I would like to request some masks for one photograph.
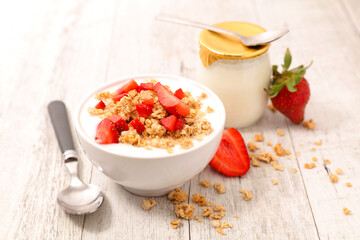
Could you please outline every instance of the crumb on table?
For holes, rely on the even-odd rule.
[[[150,210],[150,209],[156,205],[156,201],[152,199],[148,200],[143,200],[142,204],[142,208],[146,211]]]
[[[243,199],[247,201],[253,198],[253,195],[252,194],[249,190],[243,189],[239,191],[243,194]]]
[[[343,211],[345,215],[349,215],[351,212],[351,210],[347,209],[349,208],[343,207]]]
[[[175,229],[179,227],[181,220],[182,219],[177,219],[170,222],[172,228]]]
[[[330,177],[330,181],[333,183],[337,182],[339,178],[338,177],[336,174],[330,174],[329,177]]]
[[[254,139],[256,140],[254,141],[261,142],[263,141],[263,135],[261,134],[255,134]]]
[[[216,183],[213,185],[216,190],[217,190],[218,194],[222,194],[226,192],[226,190],[224,184],[220,183]]]
[[[336,169],[336,173],[339,175],[342,175],[343,174],[343,170],[341,168],[337,168],[339,169]]]
[[[303,124],[303,126],[311,130],[312,130],[316,128],[316,124],[315,123],[311,118],[309,121],[305,121]]]

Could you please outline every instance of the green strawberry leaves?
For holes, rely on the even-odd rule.
[[[287,49],[285,53],[284,60],[284,64],[280,65],[282,66],[282,72],[280,73],[277,65],[273,65],[272,70],[273,70],[272,77],[272,81],[270,86],[269,89],[266,89],[270,96],[270,98],[273,98],[277,96],[279,92],[280,91],[285,87],[285,85],[289,92],[293,92],[297,91],[296,85],[300,82],[305,74],[307,69],[312,65],[312,60],[311,62],[308,66],[304,67],[304,65],[301,65],[295,68],[289,70],[292,61],[292,57],[289,49]]]

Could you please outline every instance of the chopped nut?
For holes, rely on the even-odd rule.
[[[216,183],[215,182],[214,187],[220,195],[221,194],[222,194],[226,192],[226,190],[223,184],[221,183]]]
[[[176,204],[175,207],[174,212],[176,213],[177,217],[180,217],[185,219],[189,219],[193,217],[194,206],[190,204],[183,203],[181,204]]]
[[[243,195],[243,199],[247,201],[253,198],[253,196],[249,190],[240,190],[240,191]]]
[[[211,215],[212,213],[212,209],[210,207],[206,207],[202,209],[203,213],[202,212],[202,216],[205,216],[206,217]]]
[[[195,215],[194,218],[196,220],[199,222],[203,222],[203,220],[197,215]]]
[[[178,188],[172,191],[168,194],[168,199],[172,201],[174,202],[172,203],[176,203],[185,202],[187,200],[188,196],[189,195],[185,193],[181,188]]]
[[[247,145],[250,152],[253,152],[257,150],[258,149],[260,149],[260,147],[253,142],[249,142]]]
[[[211,113],[214,112],[214,109],[209,106],[208,106],[206,110],[207,113]]]
[[[324,162],[324,164],[329,165],[331,164],[331,161],[327,159],[325,159]]]
[[[146,211],[150,210],[150,209],[156,205],[156,201],[152,199],[148,200],[143,200],[142,205],[143,209]]]
[[[280,128],[278,129],[277,130],[277,134],[280,136],[284,136],[284,133],[282,129]]]
[[[315,129],[316,127],[316,125],[312,119],[308,120],[310,121],[305,121],[303,124],[303,126],[311,130]]]
[[[311,169],[317,166],[316,165],[315,163],[305,163],[304,166],[306,169]]]
[[[268,106],[268,110],[269,108],[272,112],[276,112],[276,108],[271,104],[269,104]]]
[[[226,211],[225,207],[223,205],[215,204],[214,203],[213,209],[215,212],[224,211]]]
[[[273,181],[272,179],[273,185],[277,185],[278,183],[277,179],[273,179]]]
[[[312,157],[312,161],[316,162],[317,161],[319,160],[315,157]]]
[[[269,146],[272,146],[272,144],[269,140],[266,144]]]
[[[255,141],[260,142],[264,141],[263,140],[263,135],[261,134],[255,134],[254,139],[255,137]]]
[[[338,181],[338,176],[335,174],[330,174],[330,180],[333,184],[334,183]]]
[[[322,144],[321,140],[320,142],[315,142],[313,143],[317,146],[321,146]]]
[[[221,227],[219,226],[221,225],[219,220],[212,220],[211,223],[213,227],[217,228]]]
[[[339,169],[336,169],[336,173],[339,175],[342,175],[343,174],[343,170],[341,168],[337,168]]]
[[[200,206],[207,206],[208,204],[208,203],[203,195],[201,195],[197,193],[195,194],[193,194],[193,198],[192,201],[193,203],[197,203]]]
[[[348,208],[344,207],[343,206],[343,211],[345,215],[347,215],[351,213],[351,212]]]
[[[296,168],[292,168],[292,172],[295,173],[297,172],[297,169]]]
[[[346,182],[345,186],[346,185],[348,187],[352,187],[352,184],[350,182]]]
[[[181,220],[182,219],[176,219],[178,220],[174,220],[170,222],[172,228],[175,229],[179,227]]]
[[[207,188],[211,186],[211,184],[208,180],[204,180],[200,182],[200,185],[206,188]]]

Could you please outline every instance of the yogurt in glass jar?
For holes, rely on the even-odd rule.
[[[247,47],[242,44],[240,40],[233,36],[217,33],[207,30],[203,30],[200,35],[199,39],[200,47],[200,61],[197,72],[197,80],[210,88],[217,94],[224,104],[226,112],[226,118],[225,127],[232,127],[239,128],[248,126],[259,120],[265,111],[268,99],[268,95],[264,89],[268,87],[270,83],[271,73],[271,66],[268,51],[270,44],[267,44],[255,47]],[[224,22],[213,25],[237,32],[245,36],[252,36],[266,31],[261,27],[250,23],[242,22]]]

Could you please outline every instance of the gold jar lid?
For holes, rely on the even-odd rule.
[[[248,47],[242,44],[240,40],[234,36],[226,34],[218,33],[211,31],[207,30],[203,30],[200,35],[199,39],[200,47],[200,57],[204,66],[207,67],[211,65],[214,62],[220,59],[233,59],[233,60],[254,58],[265,53],[269,48],[270,44],[263,45],[254,47]],[[242,35],[247,36],[252,36],[266,31],[265,29],[257,25],[245,22],[224,22],[220,23],[214,24],[214,26],[219,27],[236,32]]]

